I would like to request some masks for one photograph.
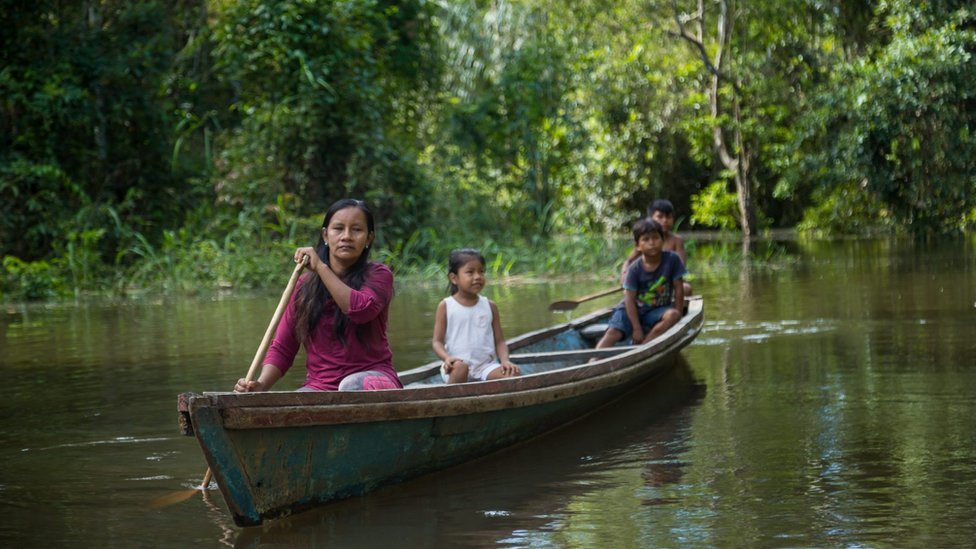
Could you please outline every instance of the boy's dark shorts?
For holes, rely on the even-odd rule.
[[[624,307],[619,307],[614,310],[608,323],[609,328],[615,329],[623,333],[623,340],[630,339],[633,331],[631,324]],[[664,315],[671,306],[670,305],[653,308],[638,308],[638,315],[645,333],[662,319]]]

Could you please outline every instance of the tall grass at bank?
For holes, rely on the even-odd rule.
[[[719,279],[724,280],[738,278],[744,270],[774,270],[786,268],[796,263],[799,259],[799,253],[791,248],[787,241],[767,238],[744,242],[738,234],[725,234],[718,238],[698,241],[685,235],[688,261],[689,280],[698,287],[695,281],[705,281]]]
[[[51,259],[27,262],[12,256],[3,257],[0,275],[0,301],[53,300],[95,296],[192,295],[224,291],[258,290],[279,287],[291,271],[294,248],[313,244],[320,229],[320,215],[300,216],[288,198],[282,195],[270,208],[218,212],[205,206],[188,214],[184,228],[164,231],[153,241],[109,205],[82,214],[65,232],[66,238],[54,248]],[[546,279],[584,276],[616,281],[621,263],[631,250],[634,241],[626,234],[608,236],[593,234],[518,237],[486,236],[470,225],[444,233],[430,226],[415,231],[406,238],[384,243],[380,234],[371,258],[389,265],[400,283],[444,283],[450,250],[463,247],[478,248],[486,258],[488,274],[499,281],[513,277]],[[791,259],[783,246],[773,241],[758,242],[746,248],[732,234],[700,241],[685,233],[690,271],[697,280],[740,272],[743,265],[784,265]]]
[[[72,234],[60,256],[48,261],[25,262],[13,257],[4,257],[0,283],[0,301],[72,299],[85,296],[192,295],[224,291],[240,291],[278,288],[291,270],[294,248],[309,243],[294,236],[315,234],[319,220],[309,218],[277,227],[251,226],[243,221],[221,239],[208,238],[209,231],[168,231],[156,246],[136,231],[128,231],[125,248],[117,252],[115,264],[106,264],[95,251],[103,235],[97,232]],[[615,280],[623,260],[633,248],[629,236],[566,235],[549,238],[531,237],[502,242],[492,238],[459,240],[425,227],[402,241],[376,247],[372,259],[391,266],[400,284],[442,283],[446,275],[449,252],[457,247],[476,247],[486,256],[488,274],[494,279],[588,277]],[[752,243],[748,248],[731,236],[717,240],[698,241],[686,235],[689,269],[695,282],[738,275],[746,264],[749,268],[779,268],[795,262],[795,255],[781,242],[769,240]]]
[[[479,240],[455,240],[428,228],[416,232],[402,243],[380,250],[373,258],[390,266],[399,278],[415,282],[431,279],[439,283],[445,279],[450,251],[456,248],[476,248],[485,256],[487,273],[494,278],[503,278],[516,276],[548,278],[552,277],[590,275],[594,273],[612,273],[629,251],[629,244],[623,239],[584,235],[560,236],[549,238],[514,239],[505,243],[489,237]]]

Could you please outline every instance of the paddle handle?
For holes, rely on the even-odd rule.
[[[622,289],[619,287],[615,287],[610,289],[599,292],[575,299],[559,301],[552,303],[549,307],[549,311],[567,311],[575,309],[581,303],[619,292]]]
[[[246,381],[251,381],[264,357],[273,335],[290,298],[302,270],[308,262],[307,256],[297,263],[295,268],[283,293],[269,325],[254,357],[245,378]],[[201,490],[207,490],[209,486],[212,475],[212,469],[208,467],[206,471],[202,482],[199,488]]]
[[[308,261],[306,256],[302,261],[298,262],[282,295],[276,310],[253,359],[244,381],[252,381],[263,359],[275,331],[301,273]]]
[[[204,491],[208,489],[212,476],[212,472],[211,468],[207,468],[205,475],[199,489]]]
[[[599,292],[582,297],[576,300],[579,304],[590,300],[609,295],[619,292],[622,289],[619,287],[615,287],[610,289]]]

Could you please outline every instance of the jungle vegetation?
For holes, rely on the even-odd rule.
[[[967,232],[976,222],[976,10],[964,0],[193,0],[0,1],[0,294],[6,299],[45,298],[136,287],[175,290],[260,287],[281,278],[294,245],[310,243],[327,206],[339,197],[362,197],[372,205],[381,226],[376,256],[400,273],[425,275],[440,270],[453,246],[480,246],[499,274],[577,272],[614,266],[628,246],[626,228],[655,196],[673,200],[682,229],[715,229],[749,236],[782,226],[825,234],[883,231],[935,235]]]

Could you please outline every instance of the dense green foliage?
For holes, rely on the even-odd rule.
[[[819,175],[810,183],[818,206],[808,210],[805,226],[847,229],[850,223],[876,222],[910,226],[914,231],[941,232],[971,229],[976,218],[976,138],[972,133],[976,126],[976,12],[960,9],[946,13],[936,8],[953,2],[916,3],[901,0],[882,3],[889,39],[870,56],[858,57],[837,66],[803,124],[807,131],[801,151],[806,156],[792,167]]]
[[[280,277],[292,246],[309,243],[327,205],[343,195],[367,198],[381,222],[377,256],[401,272],[427,274],[441,267],[452,246],[479,246],[492,258],[495,272],[511,274],[609,270],[628,243],[622,230],[656,196],[672,198],[682,227],[755,231],[793,225],[830,233],[882,229],[929,234],[968,231],[976,224],[976,61],[976,14],[968,2],[949,0],[664,0],[609,2],[603,0],[393,1],[232,0],[32,2],[0,0],[0,256],[4,257],[0,293],[10,298],[42,298],[86,291],[149,287],[173,290],[262,286]]]

